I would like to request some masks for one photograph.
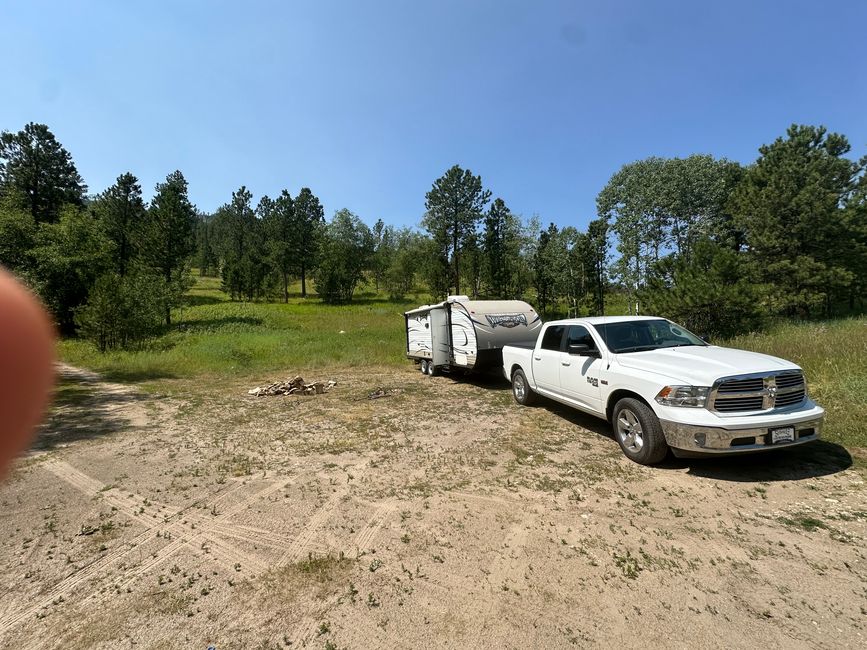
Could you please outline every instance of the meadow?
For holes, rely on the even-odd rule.
[[[431,300],[426,294],[412,295],[401,301],[391,301],[371,287],[362,289],[350,305],[326,305],[314,296],[303,299],[296,293],[289,303],[241,303],[229,301],[217,278],[197,277],[186,306],[173,313],[174,325],[166,332],[139,349],[99,353],[90,342],[70,338],[59,343],[59,357],[68,363],[100,372],[109,380],[124,382],[142,382],[144,388],[166,385],[165,381],[186,380],[208,385],[223,378],[249,379],[254,383],[337,367],[399,367],[409,363],[404,356],[404,311]],[[821,322],[782,322],[771,326],[765,331],[714,343],[772,354],[798,363],[806,371],[811,395],[828,410],[824,437],[852,448],[867,446],[867,317]]]
[[[807,376],[809,395],[825,408],[827,413],[823,438],[851,447],[867,447],[867,317],[862,316],[822,322],[782,322],[772,326],[765,332],[743,335],[719,344],[765,353],[791,360],[803,367]]]
[[[231,302],[221,290],[219,278],[196,277],[196,283],[187,296],[187,306],[173,311],[173,327],[138,350],[121,350],[100,354],[88,341],[69,339],[60,342],[59,354],[64,361],[98,371],[115,381],[141,381],[161,379],[232,376],[254,376],[276,372],[281,376],[296,371],[333,367],[386,366],[403,364],[404,312],[425,302],[425,296],[415,296],[400,302],[391,301],[374,291],[359,292],[355,301],[348,305],[327,305],[316,297],[300,298],[300,287],[292,287],[296,292],[288,303]]]

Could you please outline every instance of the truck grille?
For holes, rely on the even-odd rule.
[[[712,388],[710,402],[712,410],[723,413],[757,411],[788,407],[800,404],[806,397],[806,386],[803,374],[799,371],[785,371],[780,373],[772,373],[726,378],[717,381]]]

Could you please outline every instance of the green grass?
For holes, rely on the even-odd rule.
[[[289,303],[232,303],[219,289],[218,278],[198,278],[188,297],[190,305],[173,313],[174,327],[139,350],[99,353],[89,341],[65,339],[58,346],[62,360],[103,373],[107,378],[119,381],[149,381],[165,379],[207,379],[256,377],[256,381],[332,367],[405,365],[403,312],[429,301],[428,295],[411,296],[399,303],[363,287],[353,304],[336,306],[323,304],[316,296],[301,300],[296,285]],[[778,324],[765,332],[741,336],[719,344],[767,353],[799,363],[806,371],[811,395],[828,411],[823,437],[850,447],[867,447],[867,317],[824,322]]]
[[[861,317],[825,322],[797,323],[785,323],[772,327],[767,333],[756,333],[737,337],[720,344],[774,355],[795,362],[805,370],[810,396],[827,410],[823,435],[825,439],[852,447],[867,447],[867,318]]]
[[[829,529],[828,525],[821,520],[803,513],[796,513],[789,517],[782,516],[777,519],[785,525],[794,528],[800,528],[812,532],[818,529]]]
[[[231,303],[220,290],[217,278],[196,278],[196,283],[189,295],[189,306],[174,311],[172,329],[139,350],[122,350],[101,354],[86,340],[68,339],[59,343],[59,354],[64,361],[101,372],[108,378],[123,381],[135,381],[206,376],[240,376],[275,372],[283,374],[336,366],[398,365],[405,362],[403,312],[425,302],[425,296],[415,296],[405,302],[393,302],[373,292],[359,293],[353,305],[325,305],[317,298],[291,297],[289,303]]]

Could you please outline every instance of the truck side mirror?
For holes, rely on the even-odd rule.
[[[568,347],[568,354],[573,355],[593,357],[600,357],[599,351],[595,349],[591,350],[587,344],[570,344]]]
[[[704,341],[704,342],[709,344],[711,341],[710,337],[708,334],[704,334],[699,336],[699,338]]]

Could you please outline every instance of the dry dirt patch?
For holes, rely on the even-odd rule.
[[[863,550],[867,517],[863,470],[842,449],[825,444],[777,456],[723,461],[670,462],[661,468],[643,468],[624,459],[602,423],[551,404],[529,409],[513,404],[506,384],[495,379],[458,380],[401,370],[347,370],[333,373],[338,386],[324,396],[248,397],[248,381],[207,392],[179,385],[168,398],[150,395],[65,367],[61,399],[34,448],[0,489],[1,572],[6,589],[0,601],[0,647],[18,648],[216,647],[222,648],[535,647],[672,645],[698,647],[862,647],[867,621],[867,567]],[[386,398],[367,399],[378,387],[388,390]]]

